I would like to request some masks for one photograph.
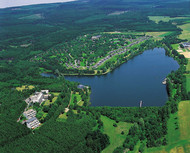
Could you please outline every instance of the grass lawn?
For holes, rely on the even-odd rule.
[[[55,55],[53,55],[48,58],[56,58],[58,56]]]
[[[44,118],[49,114],[47,113],[46,113],[41,110],[37,112],[36,117],[39,119]]]
[[[84,60],[80,62],[80,66],[86,66],[85,62],[84,61]]]
[[[66,113],[62,114],[61,113],[57,119],[57,121],[63,122],[64,121],[68,118],[66,115]]]
[[[74,115],[75,114],[78,114],[77,110],[73,110]]]
[[[167,136],[168,140],[168,145],[166,146],[158,147],[144,150],[146,151],[144,152],[151,153],[189,153],[190,151],[190,111],[190,101],[182,101],[181,103],[180,101],[178,108],[178,112],[174,114],[171,115],[169,120],[168,123],[168,132]],[[179,128],[180,129],[176,129],[176,122],[178,122]],[[177,116],[177,120],[176,118]]]
[[[180,103],[179,106],[178,117],[179,115],[179,121],[180,135],[180,139],[190,139],[190,128],[189,130],[190,126],[190,101],[184,101]]]
[[[80,106],[83,106],[84,102],[85,101],[81,101],[77,104]]]
[[[173,89],[171,95],[171,97],[174,97],[177,91],[177,89]]]
[[[81,95],[77,94],[72,94],[71,99],[71,105],[73,105],[74,97],[78,98],[77,99],[77,101],[78,103],[81,99]]]
[[[164,32],[146,32],[146,35],[152,36],[156,39],[160,40],[164,38],[166,36],[172,33],[168,31]]]
[[[16,87],[16,90],[21,91],[27,89],[31,90],[31,89],[35,88],[35,87],[31,85],[27,86],[28,85],[24,85],[21,87]]]
[[[190,59],[188,59],[188,63],[186,69],[188,71],[190,71]]]
[[[190,17],[178,17],[172,18],[168,16],[149,16],[149,19],[157,23],[160,21],[167,22],[171,20],[185,19],[188,19]]]
[[[128,151],[128,153],[139,153],[139,148],[141,144],[140,140],[138,143],[137,141],[137,144],[135,146],[133,151]]]
[[[112,120],[105,116],[101,116],[101,121],[102,119],[103,125],[104,133],[108,135],[110,139],[110,145],[101,152],[104,153],[111,153],[115,150],[114,149],[122,145],[125,139],[128,132],[128,131],[132,125],[132,124],[124,122],[121,122],[117,123],[117,126],[118,127],[114,127],[113,124],[114,123],[116,123],[114,120]],[[124,135],[121,134],[122,131],[124,131]]]
[[[186,24],[178,26],[180,28],[183,30],[181,35],[178,37],[181,39],[186,39],[190,41],[190,23],[189,23],[187,24]]]
[[[32,14],[34,15],[25,16],[18,19],[22,19],[33,20],[39,19],[42,19],[43,18],[41,14]]]
[[[173,49],[178,50],[179,44],[173,44],[171,45]]]
[[[53,98],[51,103],[50,100],[45,101],[44,106],[47,106],[53,103],[57,100],[59,93],[51,93],[54,94],[54,98]]]
[[[177,142],[179,140],[180,136],[180,130],[175,128],[177,127],[179,122],[178,117],[178,113],[174,113],[176,114],[171,114],[170,119],[168,121],[168,125],[167,123],[168,129],[168,136],[167,134],[168,144],[170,145]]]
[[[186,75],[186,88],[187,92],[190,92],[190,75]]]

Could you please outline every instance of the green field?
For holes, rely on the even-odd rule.
[[[62,122],[67,120],[65,119],[69,118],[65,115],[68,113],[63,113],[65,114],[60,114],[58,118],[57,117],[57,121],[61,121]]]
[[[28,90],[35,88],[35,87],[31,85],[27,86],[28,85],[24,85],[20,87],[16,87],[16,90],[21,91],[26,90],[30,89]]]
[[[146,32],[146,35],[152,36],[155,38],[153,39],[161,40],[166,36],[172,33],[173,32],[167,31],[165,32]]]
[[[44,106],[46,106],[50,105],[50,104],[55,102],[57,100],[59,93],[52,93],[54,94],[54,98],[53,98],[51,103],[50,100],[45,101]]]
[[[187,92],[190,92],[190,75],[186,75],[186,88]]]
[[[81,95],[79,95],[79,93],[76,93],[76,94],[72,94],[72,96],[71,96],[71,105],[74,105],[73,101],[74,101],[74,97],[76,97],[78,103],[79,102],[80,104],[82,104],[82,101],[81,100],[83,100],[81,99]],[[80,101],[80,102],[79,101]],[[81,102],[81,103],[80,102]]]
[[[190,129],[189,131],[190,123],[190,101],[182,101],[181,103],[180,101],[178,108],[178,112],[174,114],[171,115],[169,120],[168,123],[168,132],[167,136],[168,140],[168,145],[164,147],[165,146],[154,148],[148,149],[144,152],[151,153],[189,153],[190,151]],[[177,127],[179,128],[176,128]]]
[[[187,24],[186,24],[178,26],[180,28],[183,30],[181,35],[178,37],[181,39],[186,39],[190,41],[190,23],[189,23]]]
[[[188,63],[186,69],[188,71],[190,71],[190,59],[188,59]]]
[[[149,19],[157,23],[161,22],[159,21],[168,22],[172,20],[174,24],[175,22],[175,20],[184,20],[182,19],[186,20],[186,24],[181,25],[177,26],[183,30],[181,35],[178,37],[181,39],[186,39],[190,41],[190,33],[189,35],[190,31],[190,23],[188,22],[190,19],[189,17],[178,17],[172,18],[168,16],[149,16]]]
[[[173,49],[178,50],[179,46],[179,44],[173,44],[171,45]]]
[[[117,126],[118,127],[114,127],[113,124],[114,123],[116,123],[114,120],[112,120],[105,116],[101,116],[101,119],[103,122],[104,133],[108,135],[110,139],[110,145],[101,152],[104,153],[110,153],[114,151],[117,147],[122,146],[123,143],[125,139],[128,132],[128,131],[132,125],[132,124],[124,122],[121,122],[117,123]],[[121,134],[122,131],[124,131],[124,135]]]
[[[187,19],[190,17],[178,17],[172,18],[168,16],[149,16],[149,19],[156,22],[157,23],[161,22],[159,21],[167,22],[171,20],[176,20],[183,19]]]
[[[34,20],[41,19],[43,18],[41,14],[32,14],[34,15],[25,16],[18,19],[30,20]]]

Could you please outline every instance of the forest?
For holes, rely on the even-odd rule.
[[[171,114],[175,114],[178,110],[178,103],[182,100],[190,100],[190,93],[186,89],[186,79],[184,75],[186,71],[187,59],[182,55],[178,53],[176,49],[172,48],[172,44],[176,44],[187,41],[178,38],[182,31],[177,25],[181,25],[187,22],[187,18],[175,20],[175,25],[172,21],[166,22],[161,21],[157,23],[149,19],[149,16],[168,16],[172,18],[190,15],[189,2],[185,0],[167,0],[169,1],[157,0],[150,1],[142,0],[90,0],[88,1],[80,0],[74,2],[64,3],[48,4],[0,9],[0,124],[0,152],[5,153],[14,151],[15,152],[82,152],[97,153],[101,152],[110,145],[111,141],[108,135],[104,133],[104,123],[101,119],[101,116],[105,116],[115,121],[114,128],[121,122],[129,123],[132,125],[129,129],[128,133],[123,134],[125,138],[124,142],[113,151],[118,153],[122,152],[126,149],[133,151],[137,143],[140,142],[139,152],[144,152],[145,149],[155,147],[167,145],[167,133],[168,129],[167,124]],[[90,99],[90,87],[88,92],[77,88],[79,83],[69,81],[65,79],[63,73],[70,74],[94,74],[94,70],[67,69],[66,63],[74,65],[76,60],[78,66],[90,66],[90,62],[94,64],[104,57],[108,55],[112,50],[127,46],[140,37],[146,36],[146,32],[164,32],[166,31],[170,33],[161,40],[156,40],[150,36],[150,39],[144,41],[139,45],[133,47],[125,54],[117,55],[115,59],[109,61],[97,69],[98,74],[112,70],[121,64],[143,52],[144,50],[156,47],[163,47],[166,51],[166,55],[173,57],[180,65],[180,69],[167,75],[167,87],[168,99],[163,107],[144,107],[140,108],[120,107],[93,107],[89,105]],[[55,102],[45,106],[34,106],[35,109],[45,113],[46,117],[38,116],[42,124],[39,128],[32,130],[16,121],[23,112],[27,105],[24,100],[35,92],[43,89],[47,89],[54,93],[59,93]],[[44,77],[39,74],[46,72],[54,73],[57,77]],[[35,88],[20,91],[16,89],[23,86],[32,86]],[[73,103],[68,112],[64,112],[71,98]],[[76,105],[79,98],[84,102],[82,105]],[[101,34],[100,38],[92,40],[93,36],[97,36]],[[110,34],[110,32],[115,32],[118,34]],[[130,55],[127,59],[123,57]]]

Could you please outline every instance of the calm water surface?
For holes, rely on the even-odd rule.
[[[74,0],[0,0],[0,8],[4,8],[13,7],[22,6],[29,5],[40,4],[55,3],[65,2],[76,1]]]
[[[112,72],[106,75],[102,76],[79,76],[81,77],[75,76],[66,76],[65,78],[72,81],[80,82],[82,84],[91,86],[92,90],[91,99],[92,106],[138,106],[141,99],[143,102],[143,106],[160,106],[164,105],[168,97],[167,98],[166,86],[161,83],[167,75],[173,70],[177,70],[179,67],[178,63],[172,58],[165,55],[165,50],[160,48],[156,48],[153,50],[149,50],[123,64]]]

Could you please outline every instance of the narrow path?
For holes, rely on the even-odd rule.
[[[71,91],[71,94],[68,106],[65,108],[65,112],[68,112],[69,110],[70,105],[72,97],[73,91]]]
[[[83,100],[81,100],[77,102],[77,104],[81,102]]]

